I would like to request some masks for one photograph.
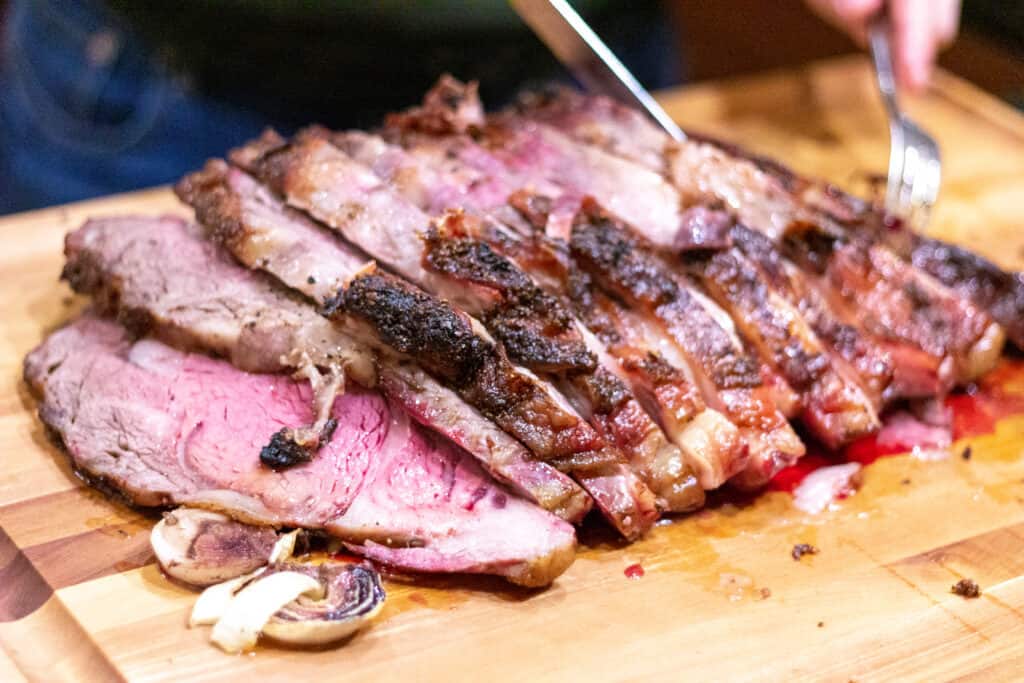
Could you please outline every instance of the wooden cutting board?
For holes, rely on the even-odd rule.
[[[525,593],[491,580],[435,579],[412,585],[389,582],[389,604],[378,626],[343,647],[315,652],[261,648],[251,655],[230,657],[208,645],[206,629],[188,630],[184,623],[196,594],[166,581],[154,565],[147,541],[152,519],[87,489],[70,471],[64,455],[49,442],[20,376],[23,355],[82,305],[58,281],[62,235],[89,216],[130,212],[184,212],[165,188],[1,219],[0,370],[0,680],[206,680],[334,679],[455,680],[639,679],[756,680],[1014,679],[1024,667],[1024,417],[1003,420],[994,435],[972,438],[973,458],[924,463],[909,457],[886,458],[867,468],[861,491],[818,516],[796,511],[787,493],[769,493],[745,505],[726,504],[655,529],[646,540],[631,546],[593,538],[567,573],[546,591]],[[887,131],[863,60],[849,58],[794,71],[664,93],[669,111],[689,126],[726,137],[847,186],[862,186],[865,175],[885,169]],[[964,243],[1010,268],[1024,266],[1024,118],[961,81],[941,74],[934,93],[911,103],[911,114],[938,137],[944,153],[944,189],[931,229]],[[972,601],[950,594],[950,585],[965,575],[978,581],[985,594]],[[820,554],[793,561],[791,547],[804,542],[820,547]],[[623,570],[638,563],[644,577],[629,580]]]

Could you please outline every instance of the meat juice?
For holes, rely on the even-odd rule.
[[[643,566],[640,564],[636,563],[625,567],[624,574],[627,578],[635,580],[643,577],[645,573]]]
[[[999,420],[1014,415],[1024,414],[1024,360],[1004,358],[997,367],[978,382],[947,397],[944,404],[949,416],[948,434],[952,441],[993,433]],[[769,490],[792,492],[812,472],[824,467],[849,462],[855,462],[866,466],[883,457],[904,454],[919,448],[928,448],[937,444],[920,443],[915,437],[920,431],[906,430],[907,439],[888,432],[883,440],[878,434],[865,437],[850,444],[838,452],[826,452],[808,442],[808,453],[795,464],[780,471],[769,484]],[[892,416],[883,416],[883,425],[891,424]]]

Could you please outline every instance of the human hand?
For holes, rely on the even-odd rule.
[[[893,56],[898,78],[902,84],[914,90],[923,89],[929,83],[937,53],[955,38],[959,25],[961,0],[852,0],[806,0],[807,4],[822,17],[848,34],[861,45],[865,45],[868,24],[879,12],[888,11],[892,28]]]

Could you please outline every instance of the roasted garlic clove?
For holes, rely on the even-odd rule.
[[[281,571],[273,573],[265,573],[257,577],[234,596],[213,628],[210,639],[228,653],[238,653],[252,649],[268,621],[277,611],[305,593],[316,599],[324,595],[323,587],[318,580],[309,574],[292,571]]]

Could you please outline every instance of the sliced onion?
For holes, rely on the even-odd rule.
[[[825,467],[814,471],[805,478],[794,491],[794,505],[805,512],[816,514],[821,512],[833,502],[837,497],[854,493],[859,483],[861,468],[860,463],[847,463],[845,464]]]
[[[280,537],[269,554],[268,563],[273,564],[285,561],[289,559],[293,556],[295,546],[300,530],[296,529]]]

